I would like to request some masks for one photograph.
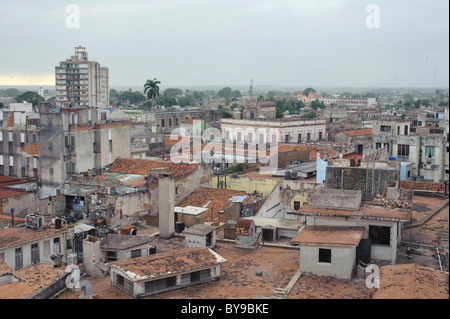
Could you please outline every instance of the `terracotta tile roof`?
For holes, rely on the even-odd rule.
[[[291,240],[291,243],[298,244],[333,244],[348,245],[357,246],[359,243],[364,233],[365,229],[364,227],[356,227],[334,226],[305,226],[297,235],[296,237]]]
[[[400,264],[398,265],[381,266],[380,271],[380,288],[377,288],[372,298],[377,299],[449,299],[449,274],[447,273],[413,264]]]
[[[350,137],[359,136],[372,135],[372,128],[367,128],[363,129],[359,129],[343,131],[343,133]]]
[[[51,228],[50,226],[45,229],[40,231],[36,231],[24,228],[8,228],[0,230],[0,248],[4,248],[6,247],[24,243],[34,240],[56,235],[70,230],[64,227],[60,229]]]
[[[126,121],[122,122],[122,121],[120,122],[115,122],[99,124],[96,124],[95,128],[98,129],[111,128],[120,127],[131,126],[131,122],[130,121]]]
[[[190,118],[186,120],[181,124],[193,124],[194,123],[194,119],[192,118]]]
[[[220,211],[225,211],[226,208],[232,204],[229,200],[234,196],[247,196],[249,192],[217,188],[201,187],[195,191],[182,202],[177,206],[182,207],[192,206],[197,207],[206,207],[210,209],[205,212],[205,221],[209,222],[213,222],[218,217],[220,222],[225,222],[225,218],[223,214],[219,214]],[[257,198],[252,196],[248,196],[243,202],[251,202]]]
[[[23,149],[23,151],[31,155],[39,155],[39,144],[32,144],[25,146]]]
[[[169,136],[164,136],[164,143],[166,147],[168,146],[172,146],[176,144],[181,141],[182,141],[183,137],[179,136],[175,137],[177,138],[171,139],[171,137]],[[184,137],[186,140],[186,144],[190,144],[191,141],[189,137]]]
[[[19,189],[10,188],[0,187],[0,199],[12,197],[19,196],[26,194],[28,193],[24,191]]]
[[[278,150],[278,153],[299,152],[310,152],[310,153],[309,159],[315,162],[318,152],[322,158],[326,151],[328,157],[337,155],[337,151],[335,149],[323,146],[301,145],[285,144],[281,144],[276,148],[272,149],[273,152]]]
[[[358,210],[354,211],[348,210],[337,210],[322,208],[315,208],[308,204],[304,204],[297,212],[302,215],[315,215],[330,216],[353,217],[357,218],[378,219],[398,220],[405,221],[409,221],[411,217],[411,210],[405,209],[388,209],[384,207],[374,206],[361,206]]]
[[[148,175],[150,171],[159,168],[168,168],[169,172],[173,173],[175,177],[176,176],[192,173],[200,164],[175,163],[168,161],[159,161],[143,159],[124,159],[118,158],[113,164],[110,170],[112,172],[127,174]]]
[[[139,257],[111,263],[109,265],[113,268],[118,268],[125,272],[131,279],[136,281],[151,278],[156,278],[162,276],[172,275],[212,266],[225,262],[226,260],[216,253],[209,249],[196,247],[197,248],[188,248]]]
[[[71,131],[88,131],[93,129],[93,126],[91,125],[71,125],[70,128]]]
[[[13,269],[3,261],[1,259],[0,262],[0,277],[2,274],[11,273],[13,272]]]
[[[19,270],[12,272],[20,280],[18,281],[1,285],[0,294],[0,299],[25,299],[32,296],[53,282],[68,274],[65,272],[65,268],[54,268],[52,264],[48,263],[49,264],[32,264]],[[0,262],[0,274],[2,267]]]
[[[2,214],[0,212],[0,224],[2,224],[2,222],[10,222],[12,219],[12,217],[8,215]],[[14,217],[15,222],[18,223],[25,223],[26,221],[26,220],[22,218]]]
[[[16,184],[21,183],[21,180],[16,178],[5,176],[0,176],[0,186],[7,185]]]
[[[146,184],[147,180],[146,176],[134,174],[126,174],[110,172],[106,172],[106,173],[96,176],[96,180],[98,181],[106,179],[114,180],[118,181],[124,185],[132,187],[144,187]]]

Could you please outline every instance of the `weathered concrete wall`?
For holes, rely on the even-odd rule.
[[[386,192],[388,187],[394,187],[400,180],[400,171],[398,170],[375,169],[358,167],[332,167],[328,166],[326,170],[326,187],[335,189],[358,190],[362,190],[362,200],[370,200],[375,196]]]
[[[23,218],[27,215],[32,213],[36,213],[39,205],[39,201],[37,192],[31,192],[22,195],[0,199],[0,212],[9,216],[13,207],[15,211],[14,216],[16,217]]]
[[[345,279],[351,279],[356,259],[356,246],[332,246],[300,245],[300,271],[305,273],[318,275],[321,276],[330,276]],[[331,263],[327,263],[319,262],[319,248],[331,249]]]
[[[195,171],[188,175],[180,175],[174,177],[174,190],[175,194],[174,205],[176,206],[182,202],[186,198],[199,187],[211,187],[211,183],[212,175],[211,168],[208,166],[199,165]],[[153,181],[149,183],[149,214],[154,216],[158,216],[159,212],[158,202],[159,198],[158,181]]]
[[[300,207],[307,203],[312,199],[312,195],[319,189],[324,187],[324,184],[311,183],[294,181],[279,181],[273,190],[259,210],[257,216],[277,218],[296,219],[296,216],[291,214],[286,214],[289,212],[294,212],[294,202],[297,201],[301,203]]]
[[[227,176],[226,182],[227,184],[227,189],[237,190],[244,191],[252,192],[256,191],[258,193],[262,194],[262,196],[268,196],[278,182],[277,180],[273,179],[269,179],[259,180],[251,179],[248,177],[235,177]],[[217,188],[217,177],[212,177],[212,187]]]

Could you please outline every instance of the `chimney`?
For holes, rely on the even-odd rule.
[[[173,174],[165,171],[161,171],[159,175],[158,182],[159,204],[159,237],[163,239],[168,239],[172,237],[175,231],[174,202],[175,198],[174,189],[174,179]]]

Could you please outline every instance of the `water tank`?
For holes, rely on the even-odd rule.
[[[185,226],[184,222],[175,222],[175,232],[178,233],[182,233],[184,231],[185,227]]]
[[[396,161],[396,157],[389,157],[389,161]]]

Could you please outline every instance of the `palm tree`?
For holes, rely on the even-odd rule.
[[[152,101],[152,105],[153,107],[153,102],[156,97],[159,96],[159,86],[158,86],[161,82],[155,78],[152,80],[147,80],[145,84],[144,85],[144,92],[146,95],[148,99]]]

